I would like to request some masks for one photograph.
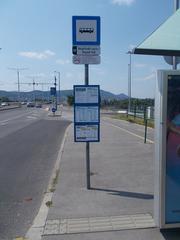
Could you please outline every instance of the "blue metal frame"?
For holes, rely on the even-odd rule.
[[[73,86],[74,100],[74,141],[77,142],[99,142],[100,140],[100,86],[98,85],[75,85]],[[97,122],[86,122],[76,123],[75,118],[75,112],[76,106],[88,107],[89,106],[97,106],[98,108],[98,117],[99,121]],[[96,103],[75,103],[75,88],[79,88],[77,87],[84,87],[86,88],[89,87],[87,88],[96,87],[98,88],[98,102]],[[96,140],[82,141],[76,140],[76,126],[85,126],[88,125],[93,125],[98,126],[98,139]]]
[[[98,16],[73,16],[72,19],[72,44],[75,45],[100,45],[100,17]],[[97,26],[96,33],[97,33],[96,37],[96,41],[77,41],[76,38],[76,21],[79,20],[96,20],[97,24]]]

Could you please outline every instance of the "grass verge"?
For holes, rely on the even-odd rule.
[[[58,181],[59,171],[60,170],[56,170],[56,172],[55,176],[52,181],[51,186],[50,190],[49,188],[50,192],[54,192],[55,191],[55,187]]]
[[[112,116],[113,118],[123,120],[128,121],[132,123],[135,123],[141,125],[145,125],[144,120],[145,119],[137,117],[133,118],[135,117],[130,115],[127,116],[127,114],[118,114],[114,116]],[[148,119],[147,122],[147,126],[153,128],[154,128],[154,121],[152,119]]]

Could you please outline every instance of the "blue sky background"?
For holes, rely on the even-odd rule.
[[[100,84],[102,90],[110,91],[116,94],[123,93],[127,94],[128,78],[128,68],[129,56],[125,53],[143,41],[143,40],[173,13],[173,8],[174,0],[79,0],[0,0],[0,46],[2,49],[0,52],[0,89],[9,90],[17,90],[17,77],[16,72],[8,69],[9,67],[29,68],[21,72],[20,77],[20,82],[27,83],[33,80],[27,76],[36,76],[35,80],[38,82],[53,82],[53,75],[55,70],[61,72],[61,89],[72,89],[73,84],[84,84],[84,65],[72,65],[72,15],[89,15],[101,16],[101,65],[90,65],[90,84]],[[158,56],[148,56],[132,55],[132,97],[154,97],[155,87],[155,73],[156,69],[166,69],[172,67],[165,63],[162,57]],[[31,91],[33,86],[24,84],[21,87],[21,91]],[[46,85],[45,91],[51,86]],[[41,85],[35,88],[41,90]]]

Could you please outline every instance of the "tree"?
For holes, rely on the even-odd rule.
[[[68,97],[67,95],[67,102],[69,106],[72,106],[74,103],[74,96],[73,95],[69,95]]]

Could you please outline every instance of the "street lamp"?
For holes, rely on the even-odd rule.
[[[128,51],[127,54],[129,54],[129,58],[128,69],[128,112],[130,112],[131,108],[131,81],[132,73],[131,68],[132,66],[131,61],[131,57],[132,51]]]

